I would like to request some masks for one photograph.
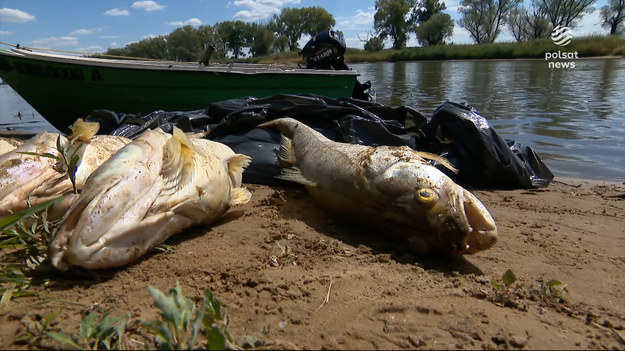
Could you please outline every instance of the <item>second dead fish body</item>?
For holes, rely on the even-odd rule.
[[[275,127],[281,130],[283,136],[279,159],[285,167],[281,178],[303,184],[317,201],[331,211],[355,222],[370,225],[406,238],[416,253],[426,253],[435,249],[458,254],[471,254],[490,248],[497,241],[497,231],[494,220],[483,204],[471,193],[455,183],[451,179],[427,162],[420,153],[409,148],[384,146],[374,147],[334,142],[311,128],[291,118],[281,118],[260,125],[260,127]]]
[[[69,148],[68,153],[78,155],[81,161],[76,170],[75,177],[77,190],[80,190],[91,173],[116,152],[131,141],[125,137],[92,134],[83,138],[70,145],[67,138],[57,133],[41,132],[21,145],[0,155],[0,216],[24,209],[29,205],[33,206],[72,191],[72,184],[63,168],[58,145]]]
[[[204,139],[189,139],[175,127],[173,137],[159,129],[147,131],[122,149],[97,169],[91,176],[55,232],[48,252],[54,266],[64,271],[72,265],[95,269],[119,266],[132,262],[171,236],[195,224],[209,224],[224,214],[231,206],[248,202],[251,195],[247,189],[241,187],[241,174],[250,161],[249,157],[235,153],[224,145]]]

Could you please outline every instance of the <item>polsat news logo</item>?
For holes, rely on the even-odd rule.
[[[571,60],[578,59],[578,51],[570,52],[558,50],[553,52],[545,52],[545,61],[548,61],[548,68],[569,69],[575,69],[575,61],[560,61],[563,60]],[[571,30],[565,26],[556,26],[551,33],[551,38],[554,43],[559,46],[567,46],[571,42],[572,38]]]

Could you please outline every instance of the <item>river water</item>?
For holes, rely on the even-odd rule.
[[[360,81],[371,80],[377,94],[377,101],[386,105],[407,105],[415,108],[428,117],[443,101],[465,102],[475,107],[504,138],[519,141],[533,148],[557,177],[566,177],[625,182],[625,59],[599,59],[595,60],[575,60],[575,68],[567,69],[550,68],[547,61],[539,60],[411,62],[348,64],[361,74]],[[56,130],[6,84],[0,84],[0,130],[15,129],[33,131]]]
[[[372,63],[350,64],[351,68],[358,70],[361,74],[360,81],[370,80],[377,93],[377,101],[386,105],[410,105],[429,117],[444,100],[468,103],[476,108],[504,138],[519,141],[533,148],[556,176],[614,181],[625,181],[625,59],[598,59],[594,60],[576,60],[574,69],[550,68],[548,62],[541,60],[467,61]]]

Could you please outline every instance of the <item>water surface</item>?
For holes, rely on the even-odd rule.
[[[576,60],[574,69],[553,69],[543,60],[408,62],[351,64],[350,67],[359,71],[361,81],[371,80],[377,92],[377,101],[387,105],[410,105],[428,117],[445,100],[468,103],[476,108],[504,138],[517,140],[530,146],[537,152],[556,176],[621,181],[625,180],[625,59],[598,59],[594,60]]]

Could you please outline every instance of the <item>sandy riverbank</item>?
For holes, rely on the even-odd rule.
[[[124,269],[107,273],[95,280],[53,280],[45,286],[30,287],[38,296],[13,299],[7,311],[0,313],[0,348],[27,348],[12,343],[18,331],[36,319],[56,311],[62,311],[53,329],[76,333],[82,312],[89,309],[121,315],[131,312],[134,319],[146,321],[158,316],[146,286],[152,285],[166,292],[179,280],[186,295],[199,299],[207,287],[221,300],[230,319],[229,330],[234,337],[252,335],[267,341],[275,341],[287,348],[318,349],[322,348],[357,349],[383,348],[466,349],[524,348],[529,349],[620,349],[625,347],[625,235],[625,188],[624,184],[557,179],[548,188],[534,190],[474,191],[496,218],[500,234],[499,242],[489,251],[466,257],[416,257],[404,251],[402,244],[337,220],[320,209],[303,189],[250,185],[253,202],[229,212],[225,218],[211,228],[195,228],[169,241],[176,251],[153,254]],[[540,282],[556,279],[566,284],[569,292],[563,305],[552,304],[540,292]],[[508,268],[515,273],[517,280],[508,296],[492,286]],[[129,333],[129,337],[150,344],[138,334]],[[56,345],[44,338],[38,346]],[[61,302],[80,302],[80,306]]]

